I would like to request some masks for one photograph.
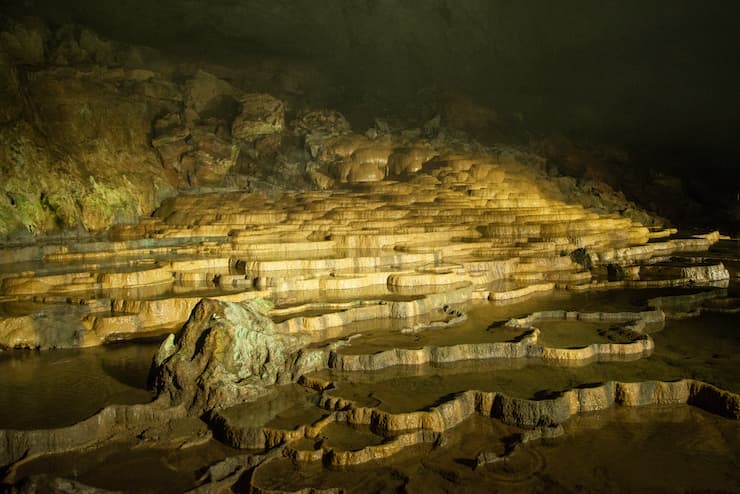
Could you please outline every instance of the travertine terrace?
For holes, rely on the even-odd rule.
[[[199,481],[217,490],[247,479],[255,492],[279,492],[301,487],[273,487],[266,473],[288,459],[300,465],[351,466],[387,460],[406,450],[442,446],[458,425],[483,418],[499,419],[517,435],[503,451],[480,451],[471,461],[475,471],[515,455],[527,442],[562,435],[562,424],[575,414],[618,406],[690,404],[731,419],[740,417],[739,395],[700,380],[622,382],[615,378],[594,386],[576,387],[553,381],[563,391],[549,396],[516,396],[492,382],[431,401],[411,398],[393,405],[374,403],[368,390],[411,379],[439,365],[449,382],[517,372],[518,363],[533,360],[551,368],[588,366],[600,361],[622,366],[650,355],[656,346],[649,331],[662,328],[671,299],[656,299],[645,310],[629,312],[553,310],[516,318],[501,326],[514,338],[403,346],[391,344],[379,351],[363,351],[363,339],[381,327],[401,335],[455,330],[475,304],[501,303],[556,290],[579,292],[617,288],[727,287],[731,274],[720,261],[701,255],[720,238],[717,233],[679,237],[674,230],[649,228],[625,216],[591,210],[569,200],[538,169],[522,164],[511,152],[398,136],[369,137],[348,134],[310,139],[315,166],[308,171],[318,190],[269,196],[236,191],[179,196],[164,203],[152,218],[113,228],[106,237],[75,244],[49,244],[4,250],[0,278],[1,299],[7,308],[0,319],[0,343],[5,349],[87,347],[172,333],[156,355],[152,377],[159,397],[151,404],[111,406],[77,425],[44,431],[2,431],[0,463],[12,465],[11,473],[34,457],[92,447],[109,437],[139,442],[145,429],[159,439],[172,436],[194,417],[203,417],[210,428],[187,433],[178,446],[201,444],[213,436],[233,447],[250,450],[214,465]],[[610,326],[584,345],[548,345],[539,325],[549,322],[603,323]],[[736,302],[720,290],[680,301],[691,310],[736,310]]]
[[[434,320],[447,317],[442,309],[474,300],[502,301],[557,288],[580,290],[609,287],[653,287],[726,282],[730,276],[721,263],[660,264],[675,255],[704,251],[718,239],[717,233],[678,239],[668,238],[674,231],[650,229],[623,216],[594,212],[559,199],[559,191],[536,171],[493,152],[468,155],[420,142],[389,138],[379,143],[361,136],[349,135],[321,141],[319,154],[325,158],[324,183],[338,182],[332,189],[309,192],[286,193],[276,198],[235,192],[180,196],[165,203],[154,217],[113,229],[108,239],[74,244],[37,246],[4,250],[0,290],[3,302],[16,304],[18,314],[0,318],[0,344],[7,348],[81,347],[175,331],[188,317],[193,306],[204,296],[231,301],[268,297],[276,304],[273,314],[284,332],[320,334],[357,321],[388,318]],[[78,320],[65,331],[46,326],[42,314],[51,314],[64,305]],[[610,279],[607,270],[616,265],[622,276]]]

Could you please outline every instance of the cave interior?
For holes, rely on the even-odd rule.
[[[11,492],[467,492],[740,491],[740,146],[740,46],[737,2],[540,0],[118,0],[0,0],[0,490]]]

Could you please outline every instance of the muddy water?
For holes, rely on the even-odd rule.
[[[0,353],[0,429],[55,428],[73,424],[92,415],[108,404],[132,404],[149,402],[152,397],[146,386],[147,376],[152,357],[159,343],[139,343],[87,349],[36,351],[16,351]]]
[[[368,322],[344,329],[344,335],[359,334],[350,345],[342,348],[340,352],[348,354],[361,354],[379,352],[393,347],[402,348],[420,348],[426,346],[441,346],[465,343],[476,343],[510,341],[521,335],[523,331],[503,326],[510,318],[526,316],[536,311],[563,310],[587,312],[612,312],[648,310],[647,300],[653,297],[691,294],[703,291],[695,289],[652,289],[648,290],[628,290],[576,293],[561,291],[529,297],[523,300],[501,303],[478,302],[463,308],[467,315],[467,320],[461,324],[450,327],[417,332],[401,332],[405,325],[398,322]],[[561,333],[564,346],[582,346],[607,340],[585,331],[581,334],[587,337],[581,341],[571,333]],[[574,326],[578,331],[582,327]]]
[[[566,435],[555,441],[533,444],[532,453],[542,456],[543,466],[538,476],[549,483],[549,490],[576,491],[582,486],[593,492],[737,492],[740,488],[740,428],[735,421],[725,420],[690,406],[666,407],[621,408],[574,417],[565,424]]]
[[[468,390],[495,391],[514,397],[530,399],[544,398],[575,387],[614,380],[632,382],[656,379],[669,380],[684,378],[685,372],[659,362],[636,361],[625,363],[596,363],[580,367],[568,367],[546,366],[537,361],[520,360],[507,366],[486,362],[467,362],[461,365],[439,367],[425,366],[404,372],[401,368],[358,376],[347,373],[330,373],[320,374],[337,382],[336,387],[330,394],[354,401],[363,406],[373,406],[395,414],[426,409],[448,400],[458,393]]]
[[[293,490],[300,486],[318,489],[340,488],[352,493],[385,492],[431,493],[444,492],[568,493],[575,492],[713,492],[720,493],[738,492],[740,477],[740,428],[736,423],[688,406],[623,408],[585,414],[566,422],[566,435],[556,439],[536,441],[519,448],[504,461],[475,467],[477,457],[481,452],[503,455],[521,430],[492,419],[473,417],[447,432],[441,449],[426,444],[409,448],[391,458],[356,467],[327,469],[319,463],[296,464],[286,459],[271,462],[257,469],[252,481],[259,488]]]
[[[594,323],[581,321],[559,320],[544,320],[535,322],[536,327],[542,331],[537,342],[545,347],[562,348],[578,348],[593,344],[606,343],[610,341],[608,334],[610,328],[618,327],[619,325],[613,323],[605,322]]]
[[[519,429],[476,416],[446,434],[443,448],[426,445],[411,447],[390,458],[361,467],[328,470],[320,464],[296,464],[286,458],[271,462],[256,470],[253,481],[260,488],[343,487],[350,492],[380,492],[401,488],[409,492],[498,492],[595,492],[707,490],[732,493],[740,483],[740,427],[734,422],[684,406],[667,408],[614,409],[575,417],[566,423],[566,437],[526,445],[504,463],[473,468],[476,455],[487,450],[501,455]],[[740,327],[738,315],[705,314],[698,318],[667,322],[663,330],[652,333],[657,348],[649,357],[630,361],[593,363],[574,367],[553,366],[526,359],[510,361],[470,361],[444,366],[399,367],[368,373],[320,373],[338,383],[332,394],[395,412],[424,409],[444,401],[457,392],[473,389],[498,391],[525,398],[541,398],[577,386],[610,380],[635,381],[691,377],[709,382],[731,391],[740,392]],[[146,376],[157,343],[142,343],[92,349],[0,354],[0,428],[47,428],[73,424],[109,403],[141,403],[151,399],[145,388]],[[213,441],[205,445],[183,450],[132,449],[129,444],[111,444],[93,452],[48,456],[26,464],[18,476],[46,473],[77,479],[94,486],[145,492],[181,492],[193,486],[204,467],[233,452]],[[646,309],[645,300],[652,296],[692,293],[697,290],[630,290],[579,294],[558,292],[508,304],[479,304],[472,307],[463,325],[412,333],[401,333],[398,326],[370,322],[362,324],[362,337],[353,340],[347,351],[362,353],[398,346],[408,347],[482,341],[509,341],[521,331],[501,329],[504,321],[540,310],[620,311]],[[244,422],[291,430],[303,423],[313,423],[325,414],[311,405],[294,406],[286,393],[288,405],[243,407]],[[304,446],[313,450],[321,440],[328,446],[350,450],[383,440],[367,430],[332,424]],[[576,328],[584,334],[569,334],[566,327],[554,328],[577,344],[596,337],[588,325]],[[291,385],[291,390],[305,402],[305,390]],[[130,471],[142,472],[135,478],[126,477]]]
[[[668,321],[663,331],[652,334],[655,344],[655,349],[648,361],[659,361],[664,365],[681,371],[685,376],[705,381],[736,393],[740,392],[740,314],[704,314],[698,318]]]
[[[394,413],[420,410],[433,406],[459,392],[472,389],[501,392],[521,398],[540,398],[574,387],[613,380],[629,382],[651,380],[699,379],[734,392],[740,392],[740,316],[731,314],[705,314],[698,318],[667,321],[663,329],[652,327],[656,348],[650,356],[626,361],[586,362],[572,366],[545,365],[540,360],[486,361],[466,361],[455,364],[389,368],[381,371],[360,373],[323,371],[317,375],[337,383],[331,394],[355,401],[364,406],[376,406]],[[461,325],[411,334],[389,331],[366,333],[352,341],[350,346],[340,349],[345,353],[371,353],[392,347],[419,348],[424,346],[514,340],[522,331],[518,329],[507,328],[502,324],[512,317],[521,317],[536,311],[558,309],[589,311],[633,311],[646,309],[646,299],[658,296],[691,294],[698,290],[672,289],[668,290],[628,290],[577,294],[559,292],[509,304],[480,304],[472,307],[467,321]],[[608,323],[588,323],[580,321],[542,321],[535,324],[542,327],[542,343],[553,346],[576,347],[606,341],[598,330],[610,327]]]
[[[448,492],[566,493],[577,492],[737,492],[740,479],[740,430],[736,423],[688,406],[620,408],[581,415],[566,422],[566,435],[556,439],[536,441],[519,447],[504,461],[475,467],[477,456],[482,453],[504,455],[521,430],[492,419],[473,417],[446,433],[442,449],[424,445],[408,448],[390,459],[377,461],[361,466],[328,470],[319,463],[296,464],[286,459],[271,462],[257,469],[252,482],[260,488],[294,490],[299,486],[318,489],[341,488],[348,492],[394,492],[425,493]]]
[[[234,406],[220,412],[222,416],[244,428],[253,428],[264,427],[287,430],[293,430],[301,425],[312,424],[329,413],[315,406],[318,401],[318,393],[296,384],[275,386],[275,393],[252,403],[246,403]]]
[[[322,429],[319,437],[325,445],[339,451],[355,451],[366,447],[381,444],[386,440],[383,437],[375,434],[366,426],[351,425],[340,423],[331,423]]]
[[[708,314],[698,318],[666,322],[664,330],[652,334],[657,348],[650,356],[635,360],[585,363],[574,366],[545,365],[539,360],[520,359],[509,361],[468,361],[441,366],[429,365],[410,367],[396,367],[374,372],[348,372],[324,371],[317,375],[336,382],[336,389],[330,393],[369,406],[376,406],[394,413],[420,410],[434,405],[456,393],[467,390],[498,391],[520,398],[538,398],[579,386],[614,380],[628,382],[690,378],[699,379],[733,392],[740,392],[740,335],[737,315]]]
[[[193,487],[202,473],[203,468],[238,452],[216,441],[212,440],[205,444],[182,449],[161,449],[135,448],[133,444],[125,443],[112,443],[88,452],[72,453],[46,456],[21,466],[18,470],[17,477],[22,478],[32,475],[43,474],[68,478],[89,485],[109,490],[142,493],[181,493]]]

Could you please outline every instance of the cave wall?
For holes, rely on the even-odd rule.
[[[729,139],[730,124],[738,124],[740,66],[736,63],[740,49],[734,24],[740,9],[736,2],[570,0],[562,2],[533,0],[220,0],[164,0],[154,3],[141,0],[124,0],[116,2],[33,0],[4,0],[5,11],[39,14],[58,23],[76,21],[119,40],[187,50],[239,50],[300,55],[322,61],[355,81],[381,86],[390,91],[412,90],[432,83],[463,88],[510,110],[523,111],[564,124],[593,126],[635,134],[650,133],[649,140],[674,140],[678,132],[683,137],[700,135],[718,140]]]
[[[677,175],[687,185],[683,191],[697,195],[717,208],[734,208],[740,176],[735,131],[740,125],[740,45],[735,24],[740,7],[736,2],[570,0],[562,2],[533,0],[195,0],[122,0],[118,2],[33,0],[0,0],[1,10],[16,15],[39,15],[54,23],[77,22],[119,41],[155,46],[165,52],[200,55],[227,63],[243,53],[298,57],[320,65],[350,89],[351,100],[364,91],[373,91],[400,102],[428,87],[462,92],[504,116],[514,115],[539,132],[562,132],[597,141],[624,144],[641,155],[640,167],[650,166],[660,174]],[[702,183],[697,184],[697,170],[701,170]]]

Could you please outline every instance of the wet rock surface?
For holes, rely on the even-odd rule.
[[[467,452],[455,482],[497,482],[503,469],[523,481],[542,469],[540,454],[530,444],[557,440],[572,417],[618,407],[693,406],[732,422],[740,415],[737,374],[720,356],[676,361],[695,350],[655,344],[678,321],[715,314],[732,318],[735,296],[725,255],[711,254],[712,245],[723,242],[717,233],[677,236],[673,230],[650,229],[623,216],[597,213],[563,201],[544,176],[516,163],[503,163],[497,150],[423,141],[392,134],[377,142],[348,132],[317,139],[317,169],[336,180],[334,190],[285,193],[277,199],[246,192],[185,195],[167,201],[154,217],[112,230],[110,238],[71,245],[40,244],[3,251],[17,262],[3,265],[1,337],[6,349],[99,346],[129,339],[167,335],[153,356],[150,380],[155,396],[152,402],[128,406],[127,398],[57,429],[37,430],[33,421],[2,430],[7,483],[47,481],[30,472],[52,472],[45,461],[91,462],[71,456],[83,450],[98,451],[107,440],[140,448],[193,451],[213,441],[240,450],[208,465],[209,473],[190,477],[189,485],[209,489],[250,484],[254,490],[346,489],[346,480],[331,473],[336,468],[399,468],[414,453],[444,464],[459,431],[480,420],[516,431],[498,447]],[[506,309],[563,293],[584,299],[563,310],[554,301],[549,308]],[[60,336],[40,321],[71,305],[69,334]],[[369,181],[351,171],[369,168],[383,171]],[[95,478],[102,467],[93,465],[87,478],[96,486],[111,485]],[[614,264],[635,275],[613,280]],[[311,472],[307,481],[293,475],[296,465]],[[416,485],[421,479],[410,473],[398,485]],[[275,471],[284,472],[280,482],[269,480]],[[397,164],[412,163],[391,177]]]
[[[641,445],[660,425],[655,407],[711,433],[710,440],[684,430],[719,466],[705,468],[736,481],[737,421],[740,416],[737,327],[737,245],[716,232],[681,235],[601,183],[577,183],[552,171],[543,158],[505,145],[486,146],[444,127],[437,116],[418,128],[379,118],[367,132],[354,132],[344,115],[329,109],[293,110],[285,99],[247,88],[246,73],[143,64],[141,48],[121,46],[74,25],[55,29],[28,20],[4,27],[0,39],[3,78],[0,141],[10,167],[0,177],[8,204],[0,202],[0,235],[77,226],[100,234],[11,243],[0,247],[0,371],[13,377],[0,382],[0,462],[4,486],[16,492],[100,490],[318,492],[448,489],[537,490],[605,487],[608,475],[557,477],[556,450],[584,452],[578,428],[589,428],[589,417],[631,416],[630,443]],[[498,117],[461,99],[450,102],[444,119],[488,125]],[[604,450],[615,447],[611,431],[602,438]],[[141,479],[125,479],[132,468],[142,471]],[[643,484],[671,489],[671,482]]]
[[[210,383],[232,388],[225,406],[211,412],[201,428],[244,453],[222,452],[231,458],[214,462],[210,474],[190,482],[226,486],[248,481],[255,489],[293,491],[297,488],[351,489],[355,479],[366,475],[383,477],[388,468],[404,470],[411,459],[423,455],[430,474],[463,452],[451,485],[508,485],[513,480],[525,490],[535,483],[551,484],[537,474],[551,464],[543,461],[543,447],[557,447],[571,432],[568,423],[583,413],[659,405],[669,414],[685,403],[716,414],[711,427],[727,428],[720,420],[734,422],[740,415],[740,397],[696,380],[662,381],[645,380],[648,375],[662,375],[656,366],[640,370],[635,361],[612,362],[613,369],[580,375],[579,367],[557,385],[543,377],[560,371],[556,360],[546,373],[537,372],[530,359],[490,357],[476,364],[463,354],[464,361],[447,366],[448,372],[463,377],[450,387],[424,373],[425,365],[395,366],[383,371],[408,378],[382,383],[386,378],[376,372],[339,371],[337,357],[323,360],[330,374],[297,372],[290,377],[299,381],[289,389],[271,385],[273,378],[226,382],[223,373],[212,373]],[[257,302],[236,305],[205,300],[178,337],[184,341],[196,335],[205,348],[221,348],[229,351],[208,353],[214,366],[232,367],[233,372],[252,373],[255,363],[264,365],[264,359],[248,352],[237,363],[232,359],[234,346],[211,347],[206,338],[219,330],[235,335],[241,327],[274,334],[276,325],[268,320],[265,306]],[[178,433],[178,418],[162,416],[161,399],[137,412],[116,412],[118,426],[98,425],[86,444],[96,445],[102,430],[116,438],[136,437],[143,456],[164,454],[154,448],[167,444],[186,445],[183,454],[198,454],[202,466],[201,445],[211,434],[199,439],[193,425]],[[65,476],[65,465],[90,464],[88,472],[80,477],[97,486],[113,486],[96,462],[64,454],[57,460],[47,454],[74,448],[85,435],[77,425],[70,430],[6,434],[6,444],[35,444],[35,453],[27,460],[16,462],[11,471],[18,478],[40,471]],[[671,332],[672,319],[662,331],[662,313],[655,309],[644,312],[581,313],[570,311],[540,311],[515,321],[524,333],[558,317],[575,322],[594,320],[627,321],[635,327],[648,328],[657,336]],[[187,373],[157,373],[161,382],[185,383],[213,398],[200,376],[190,380]],[[708,292],[676,296],[675,304],[703,304],[723,294]],[[61,480],[31,477],[15,486],[20,489]],[[156,360],[166,363],[174,341],[162,343]],[[398,482],[409,487],[424,481],[411,471]],[[622,371],[631,382],[610,381],[600,385],[593,382],[606,376],[619,376]],[[467,434],[490,430],[480,445]],[[161,396],[193,396],[185,389],[173,394],[164,386]],[[328,355],[347,347],[331,345],[317,354]],[[163,478],[152,465],[150,487]],[[672,297],[651,300],[649,304],[667,306]],[[478,375],[478,381],[457,373],[466,368]],[[325,465],[350,468],[345,477]],[[531,380],[525,385],[506,381],[516,376]],[[254,456],[252,450],[272,450],[271,456]],[[651,418],[634,430],[650,431]],[[429,388],[429,401],[424,401],[421,383]],[[580,368],[588,370],[598,365],[585,360]],[[228,407],[235,395],[245,403]],[[261,346],[248,338],[243,341],[258,350]],[[480,386],[490,386],[491,391],[469,391]],[[201,355],[192,361],[200,373]],[[137,460],[122,457],[116,462],[122,464]],[[362,491],[375,491],[370,481]],[[285,365],[285,359],[275,358],[275,364]],[[176,468],[191,468],[186,461]],[[656,358],[643,356],[637,363]],[[531,395],[519,392],[529,386]],[[180,492],[174,483],[168,491]],[[499,443],[490,442],[499,433]],[[507,371],[507,364],[519,362]],[[117,447],[108,446],[114,456]]]
[[[460,95],[439,96],[437,115],[423,118],[373,116],[375,124],[351,148],[322,149],[322,140],[352,133],[346,117],[326,106],[325,101],[340,90],[312,66],[282,59],[264,61],[234,54],[228,62],[199,61],[163,54],[151,48],[112,41],[81,25],[51,25],[37,18],[7,19],[0,28],[0,63],[4,69],[0,89],[2,100],[2,190],[6,198],[0,202],[0,236],[13,240],[53,234],[73,228],[82,238],[151,213],[167,198],[183,191],[195,192],[218,188],[279,192],[287,189],[332,188],[334,181],[364,182],[411,175],[436,153],[426,142],[403,142],[388,135],[396,133],[435,140],[454,139],[461,131],[499,126],[495,112]],[[621,212],[651,227],[665,222],[637,207],[594,176],[586,185],[570,177],[549,177],[562,196],[602,212]],[[503,150],[506,160],[523,162],[546,173],[547,159],[512,147]],[[327,164],[329,157],[342,157],[343,163]]]
[[[292,335],[279,334],[268,314],[271,304],[261,299],[239,304],[205,299],[194,308],[190,319],[180,333],[168,337],[155,355],[150,379],[157,394],[168,396],[173,404],[183,404],[196,412],[228,407],[232,405],[260,399],[269,392],[272,385],[289,383],[293,374],[301,369],[292,369],[297,357],[293,355],[302,347],[300,338]]]

